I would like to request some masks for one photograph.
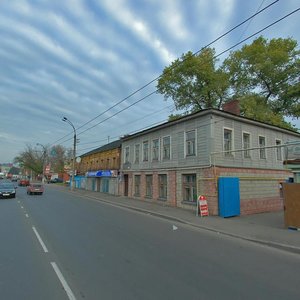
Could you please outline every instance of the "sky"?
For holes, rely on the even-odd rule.
[[[156,93],[156,79],[170,63],[188,51],[196,52],[273,1],[269,0],[139,0],[59,0],[0,0],[0,163],[9,163],[30,145],[41,152],[43,147],[50,147],[59,144],[67,148],[73,148],[73,130],[71,125],[61,120],[65,116],[75,127],[78,139],[77,155],[83,154],[126,135],[154,126],[167,120],[169,115],[176,112],[172,100],[165,101],[163,95]],[[262,13],[211,45],[219,54],[300,7],[300,2],[295,0],[280,0]],[[236,50],[261,35],[268,39],[290,37],[300,42],[299,11],[234,48]],[[300,121],[292,120],[293,124],[300,128]],[[226,52],[219,59],[225,59],[230,52]]]

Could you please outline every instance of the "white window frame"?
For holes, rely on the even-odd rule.
[[[144,140],[142,146],[143,144],[142,148],[142,152],[143,162],[148,162],[149,160],[149,142],[148,140]],[[145,156],[145,150],[144,152],[145,146],[147,143],[147,160]]]
[[[135,163],[139,163],[140,161],[140,147],[141,149],[140,144],[135,144],[134,149],[134,161]],[[136,152],[137,147],[137,145],[139,150],[138,157]]]
[[[282,151],[282,147],[276,147],[276,160],[278,161],[282,161],[283,159]],[[277,139],[276,137],[275,142],[276,146],[281,145],[282,145],[282,141],[281,139]],[[279,144],[276,143],[279,142]]]
[[[243,158],[251,158],[251,154],[250,150],[246,150],[250,148],[251,148],[251,133],[244,131],[242,133],[242,149],[244,150],[243,153]],[[249,148],[245,148],[244,145],[244,134],[247,134],[249,137]],[[246,154],[248,151],[248,156],[246,156]]]
[[[231,151],[234,151],[234,129],[232,128],[227,127],[223,127],[223,132],[221,133],[223,133],[222,137],[223,141],[223,147],[224,155],[228,157],[229,156],[234,156],[234,153]],[[231,131],[231,137],[230,146],[230,150],[226,150],[225,147],[225,141],[224,136],[225,130]],[[229,151],[228,153],[225,151]]]
[[[161,154],[162,160],[170,160],[171,158],[171,136],[169,135],[165,136],[162,137],[162,141]],[[163,146],[165,146],[164,141],[165,138],[169,138],[169,157],[164,156],[164,151],[165,147]]]
[[[258,144],[259,148],[262,148],[260,149],[259,150],[259,159],[264,160],[268,159],[267,158],[266,147],[265,149],[266,145],[266,137],[262,135],[259,135],[258,138]],[[260,140],[260,138],[264,138],[264,147],[261,147]],[[264,156],[263,158],[261,154],[262,152],[260,151],[264,151],[263,154],[264,152]]]
[[[192,130],[185,131],[184,134],[184,153],[185,157],[193,157],[197,156],[197,131],[196,129],[192,129]],[[194,146],[194,154],[188,154],[187,136],[187,134],[191,132],[194,132],[195,133]]]
[[[124,155],[124,161],[125,163],[129,163],[130,161],[130,146],[126,146],[125,148]]]
[[[152,157],[152,161],[159,161],[160,159],[160,139],[158,138],[156,138],[152,140],[152,145],[151,149]],[[157,157],[158,158],[154,157],[154,152],[156,148],[154,148],[154,141],[157,141]]]

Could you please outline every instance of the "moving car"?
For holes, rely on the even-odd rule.
[[[16,196],[16,187],[10,182],[1,182],[0,185],[0,198],[15,198]]]
[[[33,194],[37,194],[42,195],[44,191],[44,186],[42,184],[38,183],[30,183],[27,187],[27,194],[31,195]]]
[[[19,186],[28,186],[30,183],[28,179],[20,179],[19,184]]]

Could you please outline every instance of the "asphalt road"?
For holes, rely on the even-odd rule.
[[[17,191],[17,198],[0,200],[0,299],[15,299],[172,299],[300,299],[300,255],[278,250],[194,228],[142,213],[112,206],[58,189],[53,185],[46,185],[46,193],[41,196],[29,196],[21,186]]]

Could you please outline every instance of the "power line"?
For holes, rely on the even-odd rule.
[[[193,53],[193,56],[197,54],[206,48],[207,48],[227,35],[253,18],[264,11],[268,9],[280,0],[276,0],[271,3],[265,7],[249,17],[243,21],[215,39],[199,50]],[[154,82],[161,78],[162,74],[158,76],[130,94],[103,112],[99,114],[85,123],[78,127],[76,130],[80,129],[93,121],[106,113],[120,104],[133,96]],[[54,144],[62,140],[71,134],[72,133],[70,133],[57,140],[52,144]],[[94,126],[89,127],[88,129],[81,132],[82,133],[87,131],[102,123],[101,121]],[[138,101],[134,103],[136,104],[141,101]],[[152,95],[153,93],[150,94],[145,97]],[[181,63],[182,63],[186,60],[182,60]],[[65,140],[68,141],[69,139]]]
[[[128,125],[132,124],[149,117],[150,116],[151,116],[155,114],[161,113],[163,110],[172,109],[170,108],[175,108],[175,105],[173,105],[175,104],[169,105],[165,107],[155,111],[131,122],[125,124]],[[80,143],[80,145],[84,145],[100,142],[107,140],[108,139],[102,139],[98,141],[84,143]],[[120,136],[119,134],[118,136]],[[113,136],[112,138],[114,138]]]
[[[127,132],[125,133],[130,135],[144,130],[145,130],[161,124],[165,122],[166,122],[165,118],[164,120],[150,124],[148,126],[141,128],[135,130],[130,132]],[[95,149],[94,147],[90,147],[89,148],[81,149],[77,151],[82,151]],[[120,138],[120,136],[126,135],[124,134],[120,134],[120,135],[112,137],[110,137],[114,140],[118,138]],[[100,141],[104,141],[107,139],[104,139]],[[101,147],[100,145],[99,147]]]
[[[298,8],[281,18],[266,26],[260,30],[252,34],[246,38],[230,47],[218,54],[213,57],[216,58],[231,50],[241,44],[250,39],[256,35],[275,25],[276,24],[290,16],[300,10],[300,8]],[[158,91],[157,88],[156,90],[147,95],[131,104],[131,105],[117,112],[103,120],[90,127],[79,133],[80,134],[81,134],[91,129],[108,120],[122,112],[142,101],[151,96]],[[67,140],[65,141],[67,141],[71,139],[71,138]]]

